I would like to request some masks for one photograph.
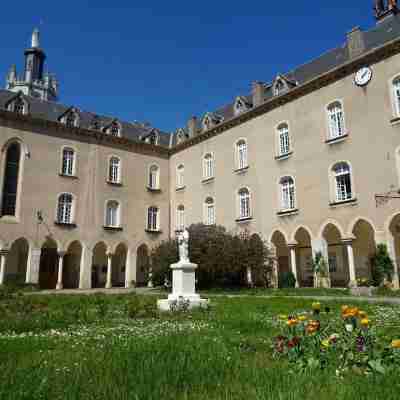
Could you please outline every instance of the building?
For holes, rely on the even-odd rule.
[[[239,96],[229,105],[205,114],[201,119],[191,118],[185,128],[167,133],[146,124],[128,123],[56,103],[58,83],[43,75],[44,51],[39,48],[39,33],[34,31],[31,48],[27,50],[24,76],[19,79],[13,66],[7,78],[7,90],[0,91],[1,200],[0,237],[1,257],[0,282],[18,278],[45,288],[130,286],[133,281],[144,283],[143,269],[152,246],[192,223],[219,224],[233,230],[247,230],[267,240],[276,255],[276,273],[292,270],[300,286],[313,286],[313,276],[310,263],[312,255],[321,252],[328,261],[332,286],[356,286],[356,279],[370,276],[369,260],[378,243],[386,243],[396,266],[394,285],[399,287],[400,241],[400,20],[396,1],[375,1],[376,25],[366,32],[357,27],[349,32],[343,45],[288,73],[278,74],[271,83],[253,82],[251,94]]]

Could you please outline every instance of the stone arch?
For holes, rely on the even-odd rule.
[[[109,252],[109,248],[104,241],[100,241],[93,247],[92,256],[91,281],[91,288],[104,288],[106,284],[107,274],[107,255]]]
[[[70,242],[66,248],[66,254],[64,255],[63,276],[62,278],[63,282],[63,287],[67,289],[75,289],[79,288],[81,261],[82,256],[83,246],[79,240],[75,240]]]
[[[386,232],[390,235],[388,240],[389,248],[389,252],[394,263],[394,275],[393,280],[396,289],[399,288],[399,277],[398,273],[400,260],[400,213],[395,213],[397,214],[392,215],[385,225],[387,227]]]
[[[112,261],[112,287],[125,287],[126,281],[127,258],[128,254],[128,247],[125,243],[121,242],[115,248],[113,252]]]
[[[375,225],[371,219],[364,217],[359,216],[355,218],[350,222],[349,227],[347,233],[348,233],[348,237],[352,237],[354,229],[359,221],[364,221],[370,225],[373,230],[374,233],[377,232],[376,226]]]
[[[283,232],[279,230],[275,230],[270,237],[270,242],[273,246],[275,251],[275,255],[277,263],[277,267],[278,283],[283,273],[287,273],[291,270],[290,265],[290,253],[286,236]]]
[[[361,218],[354,223],[351,234],[354,236],[353,247],[356,276],[358,278],[365,278],[372,279],[372,267],[370,261],[371,256],[375,254],[376,250],[375,231],[374,227],[367,219]]]
[[[332,287],[347,287],[350,279],[349,272],[349,267],[347,253],[343,240],[345,238],[341,226],[335,221],[327,221],[321,229],[321,238],[326,242],[326,252],[325,256],[328,263],[330,281]]]
[[[30,246],[29,241],[25,238],[19,238],[14,241],[11,246],[8,254],[6,259],[5,274],[4,282],[14,282],[20,284],[26,283],[27,270],[27,266],[29,254]]]
[[[337,221],[332,219],[329,219],[325,221],[321,227],[319,233],[318,237],[323,237],[323,233],[328,225],[332,225],[336,227],[336,228],[340,234],[340,235],[343,239],[345,236],[345,232],[342,228],[342,227]]]
[[[58,255],[59,245],[55,239],[49,237],[42,243],[41,250],[40,262],[39,273],[39,285],[41,289],[54,289],[56,288],[58,273]]]
[[[150,261],[150,257],[149,259],[150,253],[147,244],[143,243],[138,246],[137,251],[136,264],[136,281],[137,285],[145,285],[148,279],[148,269]]]
[[[311,263],[312,261],[312,235],[310,230],[307,227],[301,226],[296,229],[294,233],[292,242],[297,243],[296,248],[296,261],[298,276],[297,275],[299,287],[314,287],[314,275]]]

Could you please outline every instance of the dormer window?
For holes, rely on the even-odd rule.
[[[16,114],[25,115],[28,113],[28,103],[20,96],[18,96],[10,102],[9,102],[7,106],[7,110],[16,113]]]
[[[71,109],[65,113],[61,118],[60,120],[66,127],[70,128],[74,128],[79,126],[79,118],[78,113],[73,109]]]
[[[211,121],[209,117],[206,117],[203,121],[203,130],[205,131],[210,129],[211,127]]]
[[[277,96],[281,95],[282,94],[287,90],[287,86],[285,84],[282,80],[277,80],[274,89],[274,95]]]
[[[186,137],[185,133],[183,129],[180,129],[177,134],[177,144],[178,144],[182,143],[185,139]]]
[[[251,106],[247,100],[243,97],[237,97],[234,104],[234,114],[235,116],[240,114],[248,110]]]
[[[148,143],[153,145],[157,145],[158,143],[158,136],[154,131],[148,138]]]
[[[113,121],[107,128],[106,126],[105,132],[110,135],[115,137],[119,137],[121,133],[121,126],[117,121]]]

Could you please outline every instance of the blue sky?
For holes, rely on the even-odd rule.
[[[0,66],[0,77],[4,77],[10,65],[16,62],[19,72],[23,64],[23,49],[28,46],[33,27],[39,26],[41,33],[41,43],[48,56],[47,68],[56,74],[60,82],[60,101],[68,105],[76,105],[82,109],[116,117],[129,121],[147,121],[159,128],[170,131],[184,125],[191,115],[199,116],[233,100],[236,95],[248,93],[253,80],[270,81],[279,72],[284,73],[343,43],[347,31],[358,24],[365,30],[374,25],[372,0],[298,1],[216,1],[204,0],[199,3],[183,1],[137,1],[72,0],[61,2],[43,0],[39,2],[25,2],[18,7],[19,2],[6,2],[2,6],[2,22],[0,26],[2,41],[2,54]]]

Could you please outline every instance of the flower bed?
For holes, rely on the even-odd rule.
[[[312,369],[319,369],[334,368],[338,377],[351,371],[361,374],[384,373],[400,366],[400,338],[393,338],[387,341],[380,336],[378,328],[372,324],[366,312],[356,307],[342,306],[340,316],[331,312],[329,307],[323,308],[320,303],[313,303],[311,310],[287,316],[283,315],[279,316],[282,332],[274,340],[274,357],[278,359],[287,359],[294,370],[305,371]]]

